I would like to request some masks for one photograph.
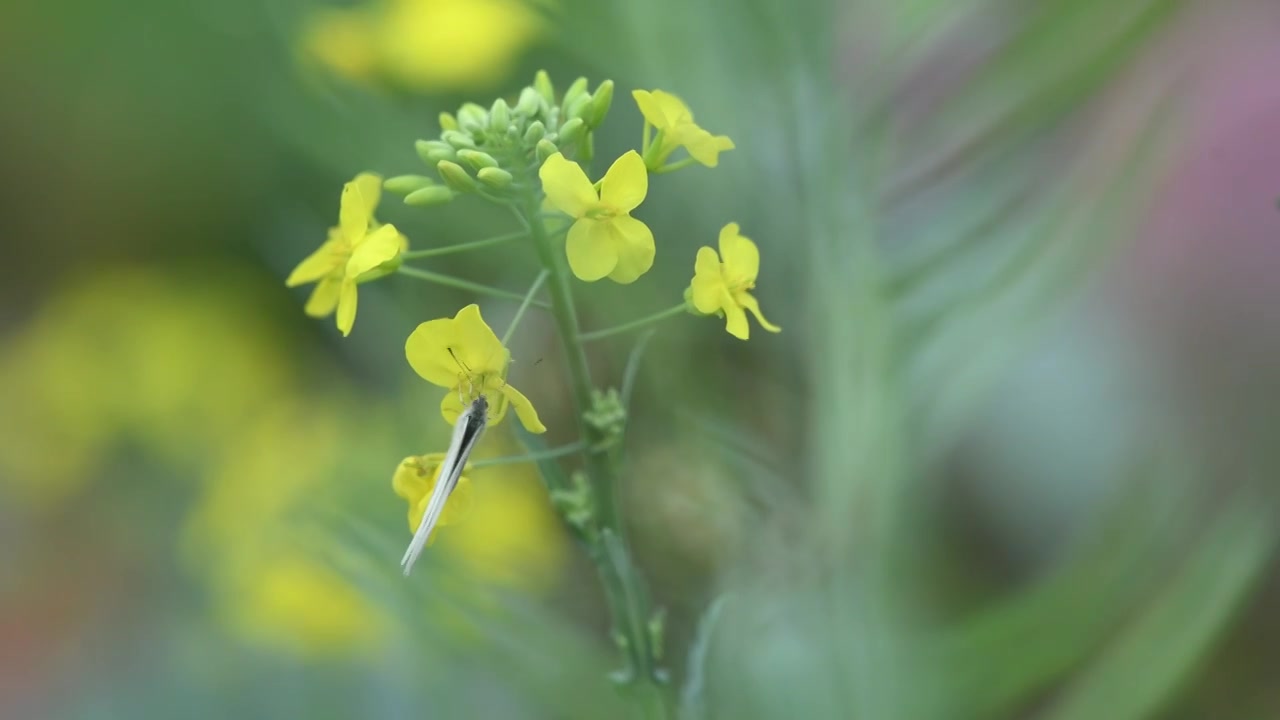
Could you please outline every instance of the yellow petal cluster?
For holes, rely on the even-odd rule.
[[[650,170],[657,170],[676,149],[684,147],[693,159],[708,167],[717,167],[719,153],[735,148],[731,139],[723,135],[713,135],[695,123],[690,109],[679,97],[661,90],[646,91],[635,90],[633,96],[647,124],[658,131],[652,145],[646,149],[645,159]]]
[[[473,303],[460,310],[454,317],[432,320],[421,324],[410,334],[405,346],[407,360],[413,369],[425,380],[448,390],[441,403],[441,411],[446,421],[453,425],[461,411],[481,394],[487,395],[490,405],[489,423],[494,426],[503,419],[509,406],[513,408],[522,425],[532,433],[541,433],[546,431],[529,399],[505,381],[511,355],[481,316],[478,306]]]
[[[439,480],[441,465],[445,458],[445,453],[431,453],[427,455],[406,457],[399,465],[394,474],[392,484],[394,492],[408,502],[408,522],[410,534],[416,533],[424,515],[432,493]],[[472,494],[470,477],[464,474],[460,478],[447,500],[436,527],[446,526],[461,519],[470,507]],[[428,543],[434,542],[435,533],[434,529]]]
[[[407,248],[407,239],[391,224],[379,225],[373,214],[379,202],[381,193],[381,177],[370,173],[362,173],[345,185],[341,196],[338,225],[330,229],[327,241],[297,266],[286,280],[286,286],[291,287],[315,282],[316,286],[305,306],[306,313],[313,317],[325,317],[336,310],[336,325],[345,337],[351,331],[357,311],[357,283],[383,275]]]
[[[755,287],[760,261],[758,248],[752,240],[740,235],[738,223],[728,223],[719,233],[719,254],[711,247],[703,247],[696,253],[695,274],[690,286],[690,298],[695,308],[703,314],[722,314],[726,319],[726,329],[733,336],[745,340],[750,336],[745,311],[750,311],[764,329],[770,332],[780,332],[781,328],[767,321],[761,313],[757,301],[749,292]]]
[[[643,159],[635,151],[629,151],[614,162],[601,181],[598,192],[579,165],[557,153],[550,156],[541,167],[539,174],[549,206],[574,218],[566,240],[566,251],[570,268],[578,279],[591,282],[607,277],[621,284],[631,284],[652,267],[655,255],[654,237],[649,227],[629,214],[647,197],[648,176]]]

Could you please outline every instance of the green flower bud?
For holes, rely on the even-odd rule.
[[[501,189],[507,187],[513,181],[513,177],[511,173],[500,168],[494,167],[486,167],[478,170],[477,177],[480,181],[489,186],[496,189]]]
[[[576,142],[581,136],[585,129],[585,124],[581,118],[572,118],[561,126],[558,133],[560,145],[567,145]]]
[[[587,95],[588,80],[584,77],[579,77],[568,87],[563,97],[562,104],[566,109],[570,106],[579,98]]]
[[[404,204],[419,207],[428,207],[447,203],[453,199],[454,192],[448,188],[440,185],[433,185],[413,191],[404,198]]]
[[[561,122],[562,110],[558,107],[551,107],[545,114],[545,122],[548,127],[558,127]]]
[[[570,103],[565,104],[564,116],[568,119],[581,118],[589,108],[592,98],[588,95],[584,93]]]
[[[499,166],[497,160],[487,153],[481,151],[469,149],[462,149],[457,152],[457,158],[477,169],[488,168]]]
[[[458,120],[451,113],[445,112],[441,112],[439,115],[439,124],[442,130],[459,130]]]
[[[475,144],[471,136],[461,131],[445,131],[441,136],[444,141],[453,147],[459,149],[467,148],[471,149],[475,149]]]
[[[545,138],[536,143],[536,155],[539,165],[546,161],[550,156],[556,154],[559,150],[555,143]]]
[[[534,121],[528,126],[523,139],[526,146],[535,144],[545,136],[545,127],[541,121]]]
[[[457,163],[445,160],[437,163],[437,169],[445,183],[450,187],[459,192],[473,192],[476,188],[475,180]]]
[[[522,90],[515,108],[516,112],[528,118],[535,116],[539,111],[541,104],[541,100],[537,91],[531,87],[527,87]]]
[[[588,165],[592,160],[594,156],[594,133],[588,130],[583,135],[579,143],[577,161],[583,165]]]
[[[434,166],[441,160],[452,160],[456,157],[454,148],[445,142],[434,140],[430,141],[426,140],[419,140],[415,142],[415,149],[420,158],[429,165]]]
[[[593,129],[600,127],[604,120],[610,108],[613,95],[614,85],[612,80],[604,80],[593,94],[589,107],[584,112],[582,116],[587,125]]]
[[[555,105],[555,94],[554,87],[546,71],[540,70],[536,73],[533,86],[537,93],[545,102],[549,106]]]
[[[387,191],[399,194],[408,194],[429,186],[433,185],[435,181],[432,178],[420,175],[402,175],[389,178],[384,181],[383,186]]]
[[[489,126],[492,131],[499,133],[505,133],[511,122],[510,109],[505,100],[499,97],[493,104],[489,114]]]
[[[488,123],[489,119],[487,110],[481,106],[475,103],[467,102],[459,109],[458,116],[458,122],[461,130],[468,132],[474,132],[484,128]]]
[[[507,126],[506,139],[511,143],[515,143],[520,140],[522,135],[520,127],[514,124]]]

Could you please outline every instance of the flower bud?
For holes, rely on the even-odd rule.
[[[468,102],[463,104],[458,113],[458,122],[461,130],[468,132],[473,132],[485,128],[489,121],[488,112],[485,108],[475,103]]]
[[[441,112],[439,115],[439,124],[442,130],[459,130],[458,120],[451,113],[445,112]]]
[[[458,159],[470,165],[477,170],[484,168],[498,167],[498,161],[487,153],[481,151],[469,149],[462,149],[457,152]]]
[[[592,97],[584,93],[577,97],[574,101],[565,103],[564,108],[564,115],[566,119],[581,118],[589,108]]]
[[[482,182],[490,187],[497,189],[501,189],[507,187],[513,181],[513,177],[511,173],[505,170],[495,167],[486,167],[479,170],[476,177]]]
[[[614,84],[612,80],[605,80],[598,87],[592,97],[589,107],[584,111],[582,116],[587,125],[593,129],[600,127],[604,120],[610,108],[613,95]]]
[[[454,148],[448,144],[444,142],[436,140],[419,140],[415,142],[415,149],[420,158],[426,163],[433,166],[442,160],[453,160],[456,156]]]
[[[534,121],[528,127],[523,137],[525,146],[534,145],[545,136],[545,127],[541,121]]]
[[[444,204],[452,200],[454,195],[453,191],[446,187],[439,185],[433,185],[416,190],[408,194],[403,200],[406,205],[418,207],[426,207]]]
[[[474,150],[475,144],[472,137],[460,131],[445,131],[441,136],[444,141],[453,147],[459,149],[469,148]]]
[[[451,188],[459,192],[473,192],[476,188],[475,180],[461,166],[448,160],[437,163],[437,169],[445,183]]]
[[[420,175],[403,175],[389,178],[384,181],[383,186],[387,191],[399,194],[408,194],[429,186],[433,185],[435,181],[431,178]]]
[[[581,136],[585,128],[585,124],[581,118],[573,118],[564,123],[560,128],[558,133],[560,145],[567,145],[576,142]]]
[[[499,97],[493,104],[489,114],[489,125],[490,129],[497,133],[504,133],[509,127],[511,123],[510,109],[505,100]]]
[[[591,162],[594,156],[594,133],[588,129],[583,135],[579,143],[577,154],[577,159],[579,163],[585,166]]]
[[[555,143],[545,138],[536,143],[536,155],[539,165],[546,161],[551,155],[556,154],[559,150]]]
[[[555,105],[555,96],[554,87],[546,71],[540,70],[536,73],[533,86],[537,93],[546,103],[549,107]]]
[[[562,110],[558,107],[551,107],[545,114],[546,122],[547,127],[557,127],[561,124]]]
[[[515,108],[516,112],[527,117],[532,117],[537,114],[541,105],[541,101],[540,97],[535,89],[531,87],[527,87],[522,90]]]
[[[562,104],[566,109],[572,105],[579,98],[587,95],[588,80],[584,77],[579,77],[573,82],[565,92],[563,97]]]

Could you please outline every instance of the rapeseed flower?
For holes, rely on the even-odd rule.
[[[393,476],[392,484],[394,492],[408,502],[408,522],[410,534],[416,533],[421,523],[432,493],[439,480],[440,469],[446,453],[431,453],[426,455],[406,457],[398,466]],[[460,478],[448,498],[436,526],[444,526],[458,521],[469,509],[472,494],[470,478],[464,474]],[[433,542],[436,534],[434,530],[427,543]],[[470,469],[469,465],[464,468],[464,473]]]
[[[646,91],[634,90],[633,96],[648,126],[658,131],[651,145],[647,140],[648,134],[646,126],[644,159],[649,170],[657,170],[663,166],[670,154],[680,147],[684,147],[693,159],[708,167],[717,167],[719,153],[735,148],[731,139],[723,135],[714,136],[694,122],[692,113],[687,106],[679,97],[661,90]]]
[[[324,317],[336,310],[336,325],[344,336],[349,335],[357,313],[357,283],[381,277],[392,270],[401,253],[407,250],[407,239],[390,224],[380,225],[372,215],[380,199],[382,178],[372,173],[362,173],[345,185],[341,196],[338,226],[330,229],[328,239],[322,246],[298,265],[286,280],[286,286],[292,287],[313,282],[317,283],[305,307],[305,312],[312,317]]]
[[[744,310],[751,312],[766,331],[778,333],[782,329],[770,323],[761,314],[757,301],[748,291],[754,288],[759,269],[759,250],[750,239],[740,235],[738,223],[728,223],[719,233],[719,255],[711,247],[703,247],[696,253],[695,274],[690,286],[690,298],[697,311],[704,314],[723,314],[727,321],[726,328],[731,335],[744,340],[749,338],[749,329]]]
[[[566,159],[559,153],[549,156],[539,172],[548,205],[574,219],[566,240],[566,251],[570,268],[579,279],[590,282],[606,277],[622,284],[632,283],[652,267],[655,251],[653,233],[643,222],[630,216],[630,212],[642,203],[648,190],[648,178],[643,159],[635,151],[629,151],[614,162],[601,181],[598,192],[579,165]]]

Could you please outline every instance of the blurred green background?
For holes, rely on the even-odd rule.
[[[666,608],[665,657],[681,718],[1263,718],[1280,716],[1280,575],[1277,571],[1280,363],[1280,9],[1273,2],[1141,0],[590,1],[372,0],[361,2],[9,2],[0,11],[0,205],[5,253],[0,288],[0,718],[307,717],[617,718],[628,712],[607,674],[618,663],[594,572],[556,517],[531,466],[477,470],[473,513],[442,536],[409,583],[393,565],[410,536],[389,479],[401,457],[445,449],[437,395],[404,362],[403,340],[420,321],[451,315],[474,296],[394,277],[362,288],[359,322],[349,339],[301,313],[305,296],[282,281],[335,223],[340,186],[358,172],[421,173],[412,141],[436,135],[437,112],[514,93],[544,67],[562,88],[578,75],[619,84],[612,114],[597,142],[597,167],[639,143],[641,121],[629,91],[662,87],[686,98],[703,126],[736,141],[719,165],[655,178],[639,215],[657,235],[656,268],[633,286],[576,284],[586,327],[612,325],[679,302],[697,250],[732,220],[761,246],[760,304],[785,331],[737,342],[716,319],[675,318],[652,339],[640,367],[623,493],[631,538],[656,604]],[[530,314],[515,341],[512,382],[530,395],[559,444],[573,423],[549,320]],[[510,219],[471,198],[425,212],[386,196],[379,214],[423,249],[504,232]],[[521,292],[535,273],[531,250],[440,257],[430,268]],[[597,382],[618,385],[631,345],[624,340],[592,348]],[[518,453],[512,437],[493,432],[481,455]],[[503,328],[515,305],[483,300],[487,320]]]

